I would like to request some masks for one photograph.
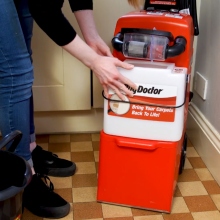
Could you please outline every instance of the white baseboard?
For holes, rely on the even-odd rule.
[[[202,159],[213,176],[213,177],[218,183],[220,186],[220,135],[204,116],[198,108],[192,103],[190,104],[187,125],[187,135],[189,139],[192,143],[195,148]]]

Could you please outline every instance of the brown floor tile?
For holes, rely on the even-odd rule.
[[[96,173],[98,173],[99,163],[100,162],[96,162],[95,164],[96,168]]]
[[[209,194],[220,194],[220,187],[217,183],[216,181],[212,180],[210,181],[202,181],[203,184]]]
[[[87,141],[91,141],[92,139],[91,134],[71,134],[70,137],[70,141],[73,142]]]
[[[196,170],[191,169],[187,169],[183,171],[181,175],[179,175],[178,180],[178,182],[185,182],[198,181],[200,180],[196,172],[194,171]]]
[[[98,132],[99,133],[94,133],[90,136],[92,136],[92,141],[100,141],[100,133]]]
[[[68,134],[52,134],[54,135],[50,135],[49,138],[49,143],[65,143],[70,142],[70,135]]]
[[[190,140],[188,138],[187,143],[187,148],[192,147],[193,147],[193,146]]]
[[[73,182],[73,186],[74,188],[85,187],[93,187],[97,186],[97,175],[95,174],[77,174],[72,177]]]
[[[36,135],[36,142],[39,143],[48,143],[49,141],[49,135]]]
[[[206,168],[206,165],[205,164],[200,157],[191,157],[187,159],[189,160],[189,161],[193,167],[194,168]]]
[[[73,220],[74,219],[75,220],[90,219],[103,218],[102,211],[102,207],[100,203],[92,202],[88,203],[77,203],[73,204],[74,216]]]
[[[25,208],[22,216],[22,220],[43,220],[43,218],[41,217],[37,217],[39,216],[34,215]]]
[[[49,151],[56,152],[70,152],[70,143],[49,143],[48,148]]]
[[[178,186],[176,186],[175,193],[174,192],[174,197],[181,197],[182,195],[180,191]]]
[[[66,188],[68,189],[55,189],[54,191],[67,201],[67,202],[72,203],[73,202],[72,195],[72,189],[70,188]]]
[[[98,151],[100,146],[100,142],[98,141],[92,141],[93,150],[96,151]]]
[[[116,218],[118,217],[114,218],[104,218],[104,220],[133,220],[133,217],[122,217]]]
[[[131,209],[133,216],[142,216],[153,215],[157,215],[160,213],[152,211],[150,211],[141,209],[137,209],[133,208]]]
[[[77,162],[91,162],[95,161],[94,156],[94,155],[93,151],[88,151],[86,152],[73,152],[71,153],[71,157],[72,161]]]
[[[180,213],[182,214],[164,214],[163,216],[164,220],[193,220],[193,218],[191,214],[189,213],[182,213],[184,214]]]
[[[188,207],[191,212],[197,212],[208,211],[212,211],[217,210],[217,208],[210,196],[190,196],[188,197],[184,197],[184,199]]]

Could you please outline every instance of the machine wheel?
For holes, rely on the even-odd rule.
[[[186,156],[187,144],[187,138],[186,134],[185,134],[182,147],[181,155],[180,159],[179,174],[181,174],[184,168]]]

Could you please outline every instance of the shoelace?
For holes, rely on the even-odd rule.
[[[54,191],[54,186],[49,177],[45,175],[41,174],[37,174],[39,177],[44,179],[44,182],[48,188],[51,192]],[[49,180],[49,185],[48,183]]]

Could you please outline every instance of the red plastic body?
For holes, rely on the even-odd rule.
[[[101,131],[100,147],[97,200],[101,202],[158,211],[170,213],[172,206],[172,201],[179,173],[180,160],[185,131],[185,126],[187,117],[190,85],[188,80],[187,93],[187,97],[185,105],[184,126],[182,137],[178,142],[170,142],[150,140],[145,140],[108,135]],[[165,60],[165,62],[174,62],[177,67],[187,67],[190,75],[193,51],[194,28],[191,16],[187,15],[181,15],[182,18],[175,18],[175,14],[166,12],[159,15],[155,13],[149,14],[145,11],[139,12],[132,12],[118,19],[114,35],[118,34],[122,28],[156,29],[157,30],[171,32],[174,38],[178,36],[183,36],[187,41],[186,49],[181,55]],[[113,55],[123,61],[126,59],[121,52],[113,50]]]
[[[178,176],[180,155],[182,146],[180,141],[176,142],[163,142],[120,137],[108,135],[101,131],[100,153],[98,183],[98,188],[97,201],[114,204],[118,204],[133,207],[158,211],[167,212],[171,212],[173,194],[175,189],[176,183]]]

